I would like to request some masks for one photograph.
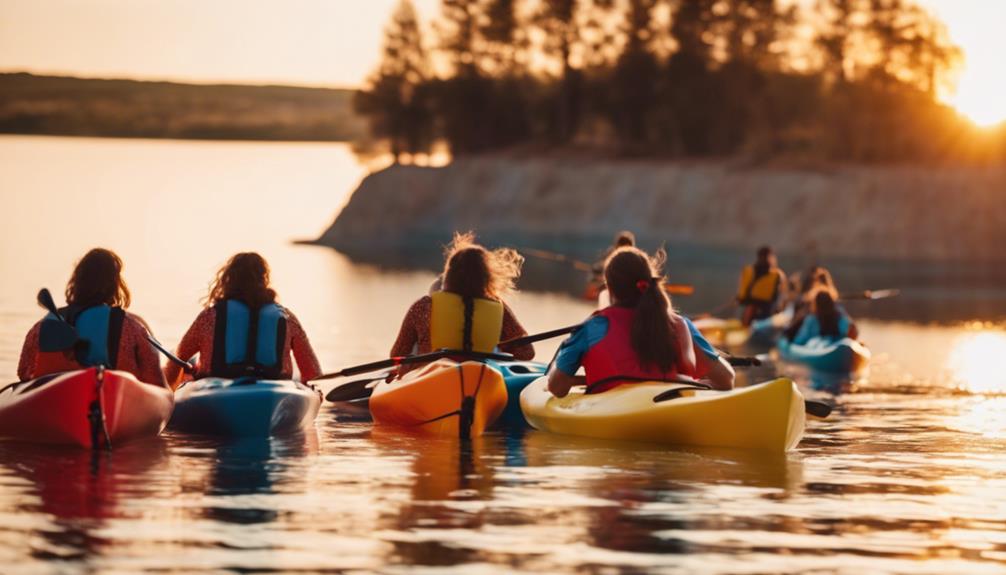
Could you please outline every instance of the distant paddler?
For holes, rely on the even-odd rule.
[[[614,238],[611,246],[608,247],[598,261],[591,266],[591,274],[586,287],[584,297],[589,300],[595,300],[602,296],[605,290],[604,275],[604,269],[605,263],[612,254],[619,249],[625,247],[636,247],[636,239],[633,232],[626,230],[622,230],[617,233]],[[600,306],[606,308],[606,304]]]
[[[777,257],[770,246],[762,246],[757,253],[757,259],[755,263],[744,268],[741,274],[736,300],[742,308],[741,321],[744,326],[750,326],[753,321],[769,318],[779,310],[782,302],[786,302],[788,286],[786,273],[778,266]]]

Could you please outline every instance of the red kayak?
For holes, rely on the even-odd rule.
[[[0,437],[39,443],[70,445],[86,448],[115,446],[134,439],[157,436],[164,428],[170,417],[174,402],[173,393],[167,388],[141,382],[131,373],[100,368],[81,370],[49,375],[28,381],[15,383],[0,389]]]

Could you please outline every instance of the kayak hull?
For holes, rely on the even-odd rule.
[[[778,345],[780,356],[786,361],[802,364],[816,371],[828,373],[858,373],[867,367],[871,358],[872,354],[866,346],[859,342],[848,337],[837,341],[832,341],[822,338],[815,338],[803,345],[796,345],[785,339],[781,339]]]
[[[112,447],[138,439],[157,436],[163,430],[171,415],[174,401],[170,389],[141,382],[131,373],[100,368],[91,368],[46,376],[0,389],[0,437],[37,443],[73,446],[86,449]]]
[[[488,362],[500,372],[504,379],[507,391],[507,405],[495,426],[509,429],[524,428],[529,425],[520,407],[520,394],[530,383],[545,375],[548,365],[538,362],[511,361],[513,362]]]
[[[313,424],[319,410],[322,398],[319,391],[301,383],[290,380],[265,380],[247,379],[206,378],[186,383],[176,391],[176,408],[170,424],[172,429],[190,433],[244,437],[261,437],[293,433],[307,429]]]
[[[521,405],[528,422],[539,430],[568,435],[684,446],[738,448],[783,452],[795,447],[804,434],[805,416],[804,397],[790,379],[779,379],[753,386],[725,392],[684,390],[681,397],[657,403],[653,401],[658,394],[688,386],[655,382],[624,385],[602,393],[585,395],[582,388],[576,388],[563,398],[556,398],[548,392],[546,378],[541,378],[527,387],[521,395]]]
[[[450,437],[475,437],[480,435],[501,416],[507,405],[507,388],[502,375],[498,370],[484,363],[468,361],[459,363],[448,360],[439,360],[412,371],[399,379],[378,383],[371,396],[369,406],[375,425],[399,427],[430,435]],[[471,420],[467,426],[461,419]]]

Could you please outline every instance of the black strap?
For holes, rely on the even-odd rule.
[[[210,363],[210,370],[213,375],[223,375],[226,370],[226,338],[227,324],[226,299],[218,302],[214,305],[215,315],[215,321],[212,357]]]
[[[110,311],[107,339],[106,343],[107,347],[108,369],[117,369],[118,361],[119,350],[125,317],[125,311],[119,307],[113,307]]]
[[[246,342],[246,349],[244,357],[241,363],[242,371],[248,374],[255,374],[259,371],[260,363],[257,356],[259,323],[262,308],[254,309],[249,308],[249,323]]]
[[[462,349],[467,352],[472,351],[473,347],[472,337],[474,308],[474,299],[469,296],[463,296],[464,312],[464,320]]]

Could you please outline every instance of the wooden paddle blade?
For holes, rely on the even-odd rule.
[[[829,416],[833,410],[833,406],[826,403],[812,400],[805,400],[805,408],[807,413],[815,417],[821,418],[825,418]]]
[[[332,402],[343,402],[363,399],[369,397],[373,391],[372,383],[379,381],[385,378],[387,374],[383,374],[379,377],[370,378],[351,381],[333,388],[326,396],[326,400]]]
[[[694,294],[695,290],[694,286],[686,284],[668,284],[670,283],[664,285],[665,292],[671,295],[690,296]]]

